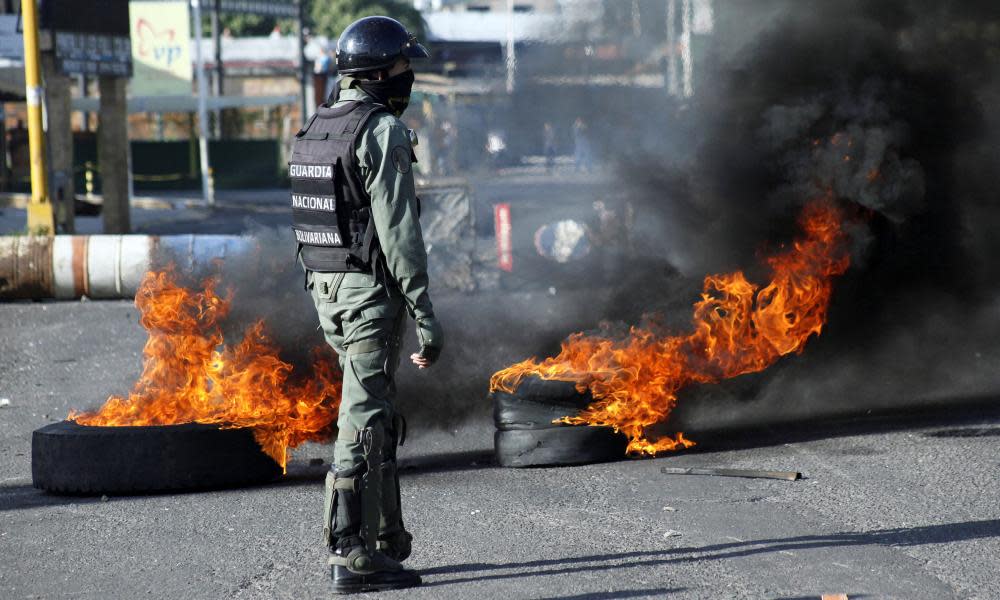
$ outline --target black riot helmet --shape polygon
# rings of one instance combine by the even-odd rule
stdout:
[[[345,74],[377,70],[391,67],[400,58],[429,58],[427,50],[399,21],[385,16],[370,16],[355,21],[342,32],[337,44],[337,67],[340,73]]]

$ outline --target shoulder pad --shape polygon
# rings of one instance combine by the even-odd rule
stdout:
[[[390,113],[386,112],[380,112],[371,116],[368,122],[368,131],[373,132],[379,129],[383,129],[389,132],[391,137],[395,138],[397,137],[406,139],[408,143],[411,139],[408,133],[408,129],[402,121]]]

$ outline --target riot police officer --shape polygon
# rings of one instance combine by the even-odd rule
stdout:
[[[395,450],[405,436],[405,421],[394,411],[395,377],[406,312],[415,319],[421,351],[409,357],[419,369],[430,367],[440,354],[443,338],[428,292],[427,258],[421,230],[412,171],[414,158],[409,132],[398,118],[407,106],[414,78],[409,60],[428,57],[427,51],[397,20],[380,16],[363,18],[345,28],[337,43],[337,65],[342,77],[329,103],[321,105],[294,141],[290,167],[293,227],[306,277],[326,340],[337,351],[344,376],[333,467],[327,477],[323,523],[335,593],[350,593],[419,585],[419,575],[399,564],[410,555],[412,537],[403,525]]]

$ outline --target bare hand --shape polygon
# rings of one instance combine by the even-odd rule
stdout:
[[[413,353],[410,357],[411,361],[420,369],[424,369],[430,367],[431,363],[428,359],[424,357],[419,353]]]

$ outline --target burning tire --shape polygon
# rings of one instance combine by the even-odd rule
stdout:
[[[495,452],[499,465],[507,467],[551,466],[582,464],[618,460],[625,458],[627,437],[607,427],[570,426],[552,423],[558,418],[575,415],[593,401],[589,392],[579,393],[572,382],[543,380],[533,377],[523,379],[513,393],[493,392],[494,420],[497,430],[494,439]]]
[[[131,493],[189,489],[220,488],[265,483],[281,475],[282,468],[261,450],[250,429],[220,429],[214,425],[187,424],[162,426],[110,427],[83,426],[71,421],[63,421],[40,428],[32,433],[32,477],[34,486],[51,492],[72,494]]]
[[[574,415],[594,401],[589,392],[581,393],[576,390],[575,384],[569,382],[545,380],[532,377],[524,379],[512,393],[498,391],[493,393],[494,411],[494,420],[496,428],[501,431],[546,429],[556,427],[551,421],[562,417]]]
[[[619,460],[624,458],[628,441],[624,435],[608,427],[570,426],[556,426],[544,429],[496,431],[494,440],[496,456],[499,464],[505,467],[549,466],[572,465]]]

